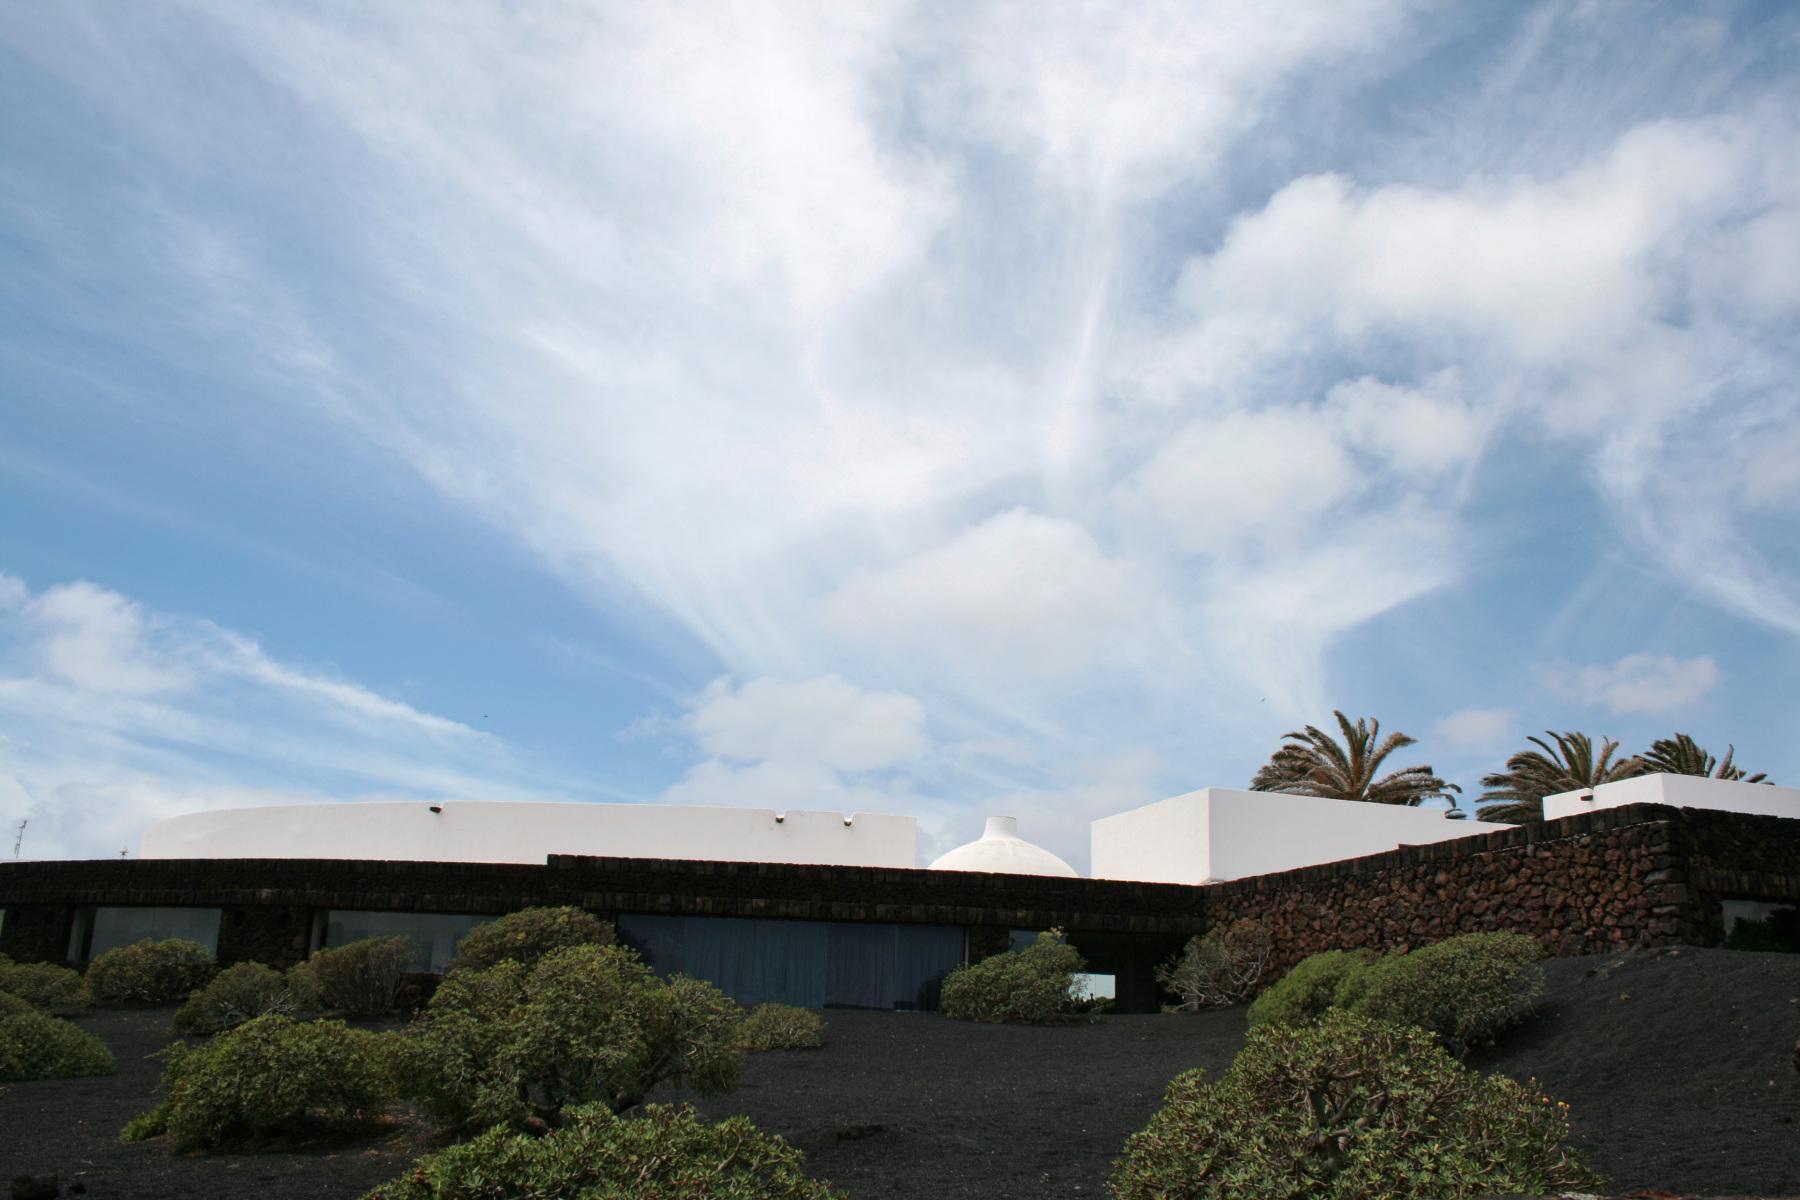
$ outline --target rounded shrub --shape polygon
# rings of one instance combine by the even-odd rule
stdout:
[[[577,906],[526,908],[475,927],[457,943],[456,953],[450,965],[450,971],[486,969],[508,959],[530,966],[553,950],[580,945],[607,945],[616,941],[613,927]]]
[[[1451,1200],[1486,1195],[1542,1195],[1589,1188],[1600,1182],[1566,1146],[1567,1108],[1503,1076],[1476,1074],[1454,1060],[1424,1031],[1332,1010],[1314,1025],[1257,1027],[1225,1076],[1210,1084],[1197,1069],[1174,1079],[1163,1108],[1130,1140],[1107,1185],[1115,1200],[1357,1200],[1374,1195],[1402,1200]]]
[[[1065,1019],[1076,1013],[1081,1001],[1077,976],[1086,964],[1077,951],[1062,941],[1056,930],[1039,934],[1035,942],[1024,949],[997,955],[953,969],[943,980],[939,1012],[949,1018],[994,1023],[1042,1023]]]
[[[392,1011],[417,951],[411,939],[403,936],[372,937],[350,942],[342,946],[317,950],[289,974],[296,987],[314,995],[324,1008],[353,1015],[373,1015]]]
[[[1296,1025],[1317,1019],[1333,1006],[1340,991],[1348,992],[1360,986],[1354,980],[1377,958],[1373,951],[1366,950],[1321,952],[1304,959],[1259,995],[1248,1010],[1248,1022],[1251,1027],[1263,1025]]]
[[[1507,931],[1463,934],[1404,954],[1389,953],[1340,985],[1339,1005],[1370,1018],[1423,1028],[1439,1036],[1447,1050],[1456,1055],[1488,1043],[1529,1014],[1547,986],[1539,961],[1544,956],[1540,944],[1527,935]]]
[[[794,1049],[820,1048],[824,1043],[825,1021],[822,1015],[809,1009],[782,1004],[766,1003],[755,1007],[746,1015],[742,1023],[741,1032],[745,1048],[752,1052]]]
[[[36,1012],[36,1008],[25,1000],[9,992],[0,991],[0,1017]]]
[[[257,1017],[196,1049],[182,1047],[172,1054],[162,1080],[169,1094],[156,1108],[132,1121],[121,1136],[127,1142],[167,1134],[177,1149],[210,1149],[282,1135],[303,1135],[352,1129],[379,1119],[398,1098],[389,1060],[394,1036],[351,1028],[340,1021],[294,1021],[284,1016]]]
[[[764,1135],[741,1116],[714,1125],[699,1121],[688,1107],[648,1106],[640,1117],[622,1119],[602,1104],[569,1109],[567,1124],[539,1138],[499,1128],[420,1160],[410,1172],[366,1194],[364,1200],[569,1200],[841,1200],[841,1194],[804,1175],[802,1155],[778,1137]]]
[[[659,1083],[682,1083],[704,1096],[733,1088],[743,1054],[739,1007],[710,984],[684,977],[661,981],[627,948],[586,944],[552,951],[531,968],[507,959],[486,970],[451,972],[406,1036],[405,1076],[408,1090],[429,1116],[450,1130],[468,1132],[500,1122],[522,1124],[534,1117],[556,1125],[565,1109],[598,1101],[617,1113],[633,1108]]]
[[[115,1057],[101,1039],[71,1023],[27,1008],[22,1012],[14,1011],[0,1016],[0,1082],[105,1075],[116,1071]]]
[[[1261,922],[1246,918],[1213,929],[1190,940],[1179,954],[1158,969],[1155,977],[1162,986],[1179,997],[1178,1010],[1189,1011],[1240,1003],[1253,996],[1267,974],[1273,948],[1272,936]]]
[[[312,987],[316,981],[310,972],[298,971],[285,975],[262,963],[246,962],[224,969],[203,989],[195,991],[172,1018],[171,1032],[180,1036],[215,1034],[267,1014],[294,1016],[314,1011],[318,1003]]]
[[[48,963],[18,963],[4,958],[0,963],[0,991],[7,992],[37,1009],[67,1007],[81,1004],[84,999],[82,977],[78,971]]]
[[[160,940],[146,940],[104,951],[89,964],[85,979],[86,992],[93,1002],[105,1005],[134,1004],[157,1004],[186,999],[193,990],[205,986],[218,970],[212,951],[192,940],[173,938]]]

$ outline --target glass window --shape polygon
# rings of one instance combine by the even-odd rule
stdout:
[[[216,954],[222,912],[221,908],[129,906],[95,906],[90,915],[75,922],[74,936],[86,942],[85,954],[80,952],[84,947],[71,944],[71,959],[93,958],[111,949],[150,939],[180,938],[197,942]]]
[[[494,919],[485,915],[399,912],[332,909],[326,917],[321,946],[336,947],[365,938],[402,935],[412,939],[416,951],[412,966],[415,971],[444,973],[458,943],[472,928]]]
[[[1731,949],[1800,952],[1800,907],[1786,902],[1728,899],[1721,902],[1726,947]]]
[[[964,932],[961,927],[624,914],[617,920],[621,941],[637,950],[660,975],[684,974],[710,982],[743,1005],[776,1002],[816,1008],[821,1006],[925,1010],[936,1009],[941,978],[964,960]]]

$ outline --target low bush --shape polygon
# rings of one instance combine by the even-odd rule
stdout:
[[[1464,934],[1402,954],[1389,952],[1341,988],[1339,1003],[1357,1013],[1378,1020],[1419,1027],[1438,1035],[1446,1049],[1459,1056],[1473,1047],[1485,1045],[1529,1014],[1547,986],[1539,961],[1544,955],[1541,946],[1528,935],[1509,932]]]
[[[136,1004],[158,1004],[185,999],[194,990],[205,986],[219,969],[211,950],[192,940],[173,938],[160,940],[149,939],[105,951],[90,962],[85,977],[85,989],[92,1002],[105,1005]]]
[[[353,1015],[372,1015],[392,1011],[416,953],[413,942],[405,936],[363,938],[338,947],[318,950],[290,974],[297,987],[310,989],[324,1008]]]
[[[453,971],[482,970],[509,959],[529,967],[553,950],[579,945],[603,945],[615,943],[615,934],[612,926],[580,908],[565,906],[531,908],[515,912],[475,927],[459,941],[449,969]]]
[[[659,1083],[682,1083],[703,1095],[729,1091],[735,1084],[742,1054],[739,1007],[709,984],[684,977],[661,981],[627,949],[589,944],[552,951],[531,968],[507,959],[486,970],[451,972],[407,1035],[405,1075],[409,1092],[433,1119],[453,1131],[470,1132],[501,1122],[522,1124],[534,1117],[556,1126],[566,1108],[598,1101],[618,1113],[634,1107]]]
[[[204,989],[194,991],[172,1019],[171,1032],[180,1036],[216,1034],[263,1015],[297,1016],[316,1010],[315,977],[308,971],[291,971],[287,976],[263,964],[246,961],[221,971]]]
[[[1600,1182],[1565,1145],[1568,1134],[1566,1108],[1502,1076],[1477,1074],[1454,1060],[1423,1031],[1332,1010],[1314,1025],[1257,1027],[1225,1076],[1210,1084],[1197,1069],[1175,1078],[1164,1105],[1129,1142],[1107,1185],[1116,1200],[1297,1200],[1360,1200],[1373,1195],[1403,1200],[1448,1200],[1492,1194],[1539,1195],[1589,1189]]]
[[[38,1009],[46,1009],[79,1005],[83,999],[82,977],[78,971],[48,963],[19,963],[6,959],[0,962],[0,990],[10,994]]]
[[[115,1058],[101,1039],[71,1023],[31,1009],[27,1006],[25,1011],[0,1015],[0,1082],[103,1075],[112,1074],[116,1069]]]
[[[778,1137],[761,1134],[742,1116],[713,1125],[700,1121],[687,1107],[648,1106],[639,1118],[620,1118],[602,1103],[570,1109],[566,1126],[538,1138],[498,1128],[419,1161],[410,1172],[368,1193],[362,1200],[590,1200],[841,1200],[841,1194],[803,1174],[802,1155]]]
[[[177,1149],[202,1148],[210,1150],[278,1135],[307,1135],[355,1128],[380,1118],[398,1097],[389,1062],[392,1036],[350,1028],[340,1021],[296,1021],[273,1015],[256,1018],[193,1050],[177,1042],[162,1080],[169,1093],[156,1108],[130,1122],[121,1138],[129,1142],[167,1134]]]
[[[1248,1022],[1251,1027],[1263,1025],[1297,1025],[1319,1018],[1336,1003],[1340,992],[1349,994],[1360,986],[1355,980],[1377,957],[1368,949],[1347,951],[1328,951],[1310,956],[1297,964],[1278,980],[1263,990],[1248,1009]]]
[[[25,1000],[8,992],[0,991],[0,1017],[36,1012],[36,1008]]]
[[[741,1031],[745,1048],[752,1052],[822,1047],[824,1041],[825,1021],[820,1014],[809,1009],[776,1003],[766,1003],[755,1007],[744,1018]]]
[[[1190,940],[1179,954],[1156,971],[1156,981],[1179,998],[1178,1010],[1188,1011],[1240,1003],[1253,996],[1267,974],[1272,953],[1272,939],[1266,927],[1253,919],[1241,919],[1227,926],[1218,927]]]
[[[1063,942],[1057,930],[1039,934],[1035,942],[1022,950],[1001,954],[955,968],[943,980],[939,1011],[948,1018],[995,1023],[1041,1023],[1067,1019],[1076,1013],[1080,1003],[1079,984],[1075,977],[1086,965],[1076,949]]]

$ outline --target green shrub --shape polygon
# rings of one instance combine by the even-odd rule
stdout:
[[[739,1039],[740,1008],[711,985],[682,976],[662,982],[626,948],[590,944],[554,950],[529,969],[509,959],[483,971],[452,971],[408,1034],[405,1072],[409,1092],[432,1118],[449,1129],[467,1132],[501,1122],[521,1123],[534,1116],[556,1125],[564,1109],[597,1101],[620,1113],[638,1104],[651,1089],[664,1082],[684,1083],[703,1095],[731,1090],[744,1052]]]
[[[338,947],[318,950],[290,974],[297,988],[311,989],[325,1009],[355,1015],[373,1015],[391,1011],[416,954],[413,942],[405,936],[363,938]]]
[[[1590,1188],[1599,1182],[1564,1145],[1568,1134],[1566,1108],[1502,1076],[1473,1073],[1445,1053],[1426,1032],[1332,1010],[1314,1025],[1257,1027],[1225,1076],[1209,1084],[1200,1070],[1183,1073],[1169,1087],[1166,1105],[1130,1140],[1108,1183],[1115,1200],[1299,1200],[1359,1200],[1376,1195],[1401,1200],[1452,1200],[1489,1194],[1538,1195]]]
[[[8,992],[0,991],[0,1017],[26,1013],[37,1012],[36,1008],[25,1000]]]
[[[741,1029],[745,1048],[752,1052],[822,1047],[824,1041],[825,1021],[820,1014],[809,1009],[782,1004],[766,1003],[755,1007],[744,1018]]]
[[[0,990],[9,993],[36,1008],[41,1009],[79,1005],[83,1000],[82,977],[78,971],[48,963],[17,963],[7,959],[0,962]]]
[[[398,1097],[388,1060],[393,1036],[350,1028],[340,1021],[297,1021],[274,1015],[256,1018],[194,1050],[177,1043],[162,1080],[169,1094],[156,1108],[132,1121],[121,1136],[129,1142],[168,1133],[176,1148],[214,1148],[278,1135],[336,1132],[378,1120]]]
[[[997,1023],[1040,1023],[1066,1019],[1075,1013],[1080,1003],[1079,986],[1075,976],[1085,968],[1084,961],[1074,948],[1063,942],[1057,930],[1041,933],[1033,944],[1021,950],[998,955],[953,969],[943,980],[940,1002],[941,1015],[955,1019]]]
[[[495,1128],[472,1140],[419,1160],[410,1172],[368,1193],[363,1200],[650,1200],[841,1200],[841,1194],[802,1174],[802,1155],[779,1138],[761,1134],[742,1116],[716,1124],[701,1123],[688,1108],[651,1105],[638,1118],[620,1118],[601,1104],[571,1108],[567,1125],[538,1138]]]
[[[318,1006],[313,986],[316,981],[311,972],[293,971],[286,976],[263,963],[245,962],[223,970],[203,989],[194,992],[173,1017],[170,1032],[182,1036],[215,1034],[264,1015],[296,1016],[311,1012]]]
[[[1416,1026],[1437,1034],[1450,1052],[1461,1056],[1470,1048],[1492,1042],[1496,1036],[1528,1015],[1547,986],[1538,961],[1544,956],[1541,946],[1528,935],[1506,932],[1464,934],[1404,954],[1388,953],[1349,981],[1338,1001],[1356,1013],[1378,1020]]]
[[[115,1058],[101,1039],[69,1022],[32,1010],[27,1006],[25,1011],[0,1015],[0,1082],[105,1075],[116,1071]]]
[[[1202,936],[1192,938],[1178,955],[1156,971],[1157,982],[1180,998],[1179,1010],[1189,1011],[1241,1003],[1254,995],[1267,973],[1272,953],[1272,939],[1266,927],[1253,919],[1241,919],[1228,926],[1215,927]]]
[[[213,953],[200,944],[186,939],[171,938],[159,940],[149,939],[105,951],[89,964],[84,983],[88,997],[96,1003],[106,1005],[133,1004],[158,1004],[185,999],[192,991],[205,986],[218,969]]]
[[[1340,993],[1349,994],[1360,985],[1351,981],[1366,970],[1377,956],[1368,950],[1324,951],[1304,959],[1259,995],[1248,1010],[1248,1024],[1253,1027],[1266,1024],[1295,1025],[1317,1019],[1336,1003]]]
[[[570,946],[592,944],[601,945],[614,944],[615,936],[613,927],[576,906],[530,908],[515,912],[475,927],[458,942],[455,956],[450,965],[450,971],[481,970],[508,959],[530,967],[550,951]]]

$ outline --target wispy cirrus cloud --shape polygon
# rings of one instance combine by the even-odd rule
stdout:
[[[151,16],[70,5],[10,24],[8,46],[82,101],[124,160],[101,219],[33,175],[0,198],[61,279],[159,299],[137,323],[81,308],[78,318],[201,365],[239,402],[295,418],[428,487],[587,600],[605,622],[647,608],[694,639],[689,678],[733,680],[697,696],[655,680],[687,763],[673,767],[683,798],[879,791],[951,816],[1004,796],[1141,792],[1245,777],[1280,733],[1386,678],[1384,697],[1409,698],[1492,612],[1475,591],[1503,553],[1555,560],[1545,577],[1581,579],[1594,557],[1558,506],[1514,489],[1517,463],[1548,462],[1595,497],[1613,542],[1666,585],[1782,637],[1800,629],[1800,583],[1778,550],[1792,526],[1796,289],[1800,196],[1793,80],[1713,19],[1628,22],[1597,7],[1485,15],[1393,0],[1309,4],[1102,8],[748,5],[722,14],[536,6],[447,14],[367,4],[351,12],[196,3]],[[132,661],[130,605],[101,591],[56,602],[90,610],[33,669],[109,673],[113,699],[200,721],[180,684],[222,678],[330,724],[365,723],[481,759],[480,742],[427,710],[290,666],[224,632],[198,638],[199,654]],[[843,704],[923,749],[875,767],[763,745],[792,717]],[[1431,605],[1461,606],[1416,624],[1413,657],[1345,668],[1346,646]],[[1446,720],[1442,736],[1463,747],[1524,695]],[[1479,654],[1495,676],[1517,655],[1498,634]]]

